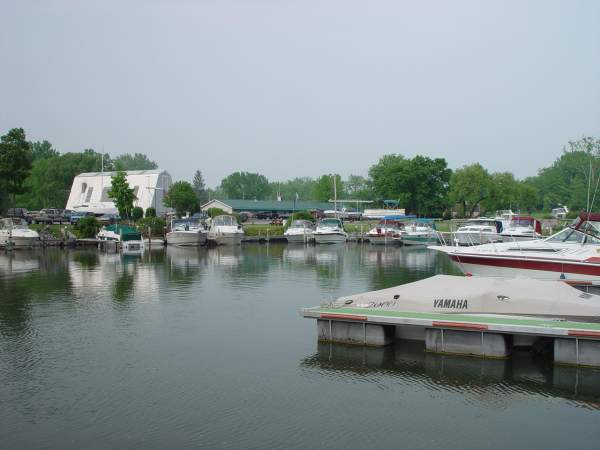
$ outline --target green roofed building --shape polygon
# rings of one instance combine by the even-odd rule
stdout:
[[[214,199],[201,206],[201,211],[206,211],[211,208],[218,208],[230,214],[244,212],[260,212],[285,213],[292,213],[293,211],[314,210],[319,210],[323,211],[333,209],[334,205],[328,202],[304,201],[299,201],[287,200],[283,201],[271,200],[248,200],[236,199],[220,200]]]

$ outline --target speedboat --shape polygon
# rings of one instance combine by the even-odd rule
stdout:
[[[541,222],[531,216],[514,216],[506,227],[505,226],[500,234],[504,242],[530,240],[542,238]]]
[[[240,245],[245,233],[242,228],[238,223],[235,217],[230,215],[221,215],[209,220],[210,220],[210,224],[208,234],[208,241],[216,245]]]
[[[5,218],[0,221],[0,246],[29,247],[34,246],[39,240],[39,235],[36,231],[29,229],[26,220],[21,218]]]
[[[400,237],[399,238],[403,245],[410,246],[425,246],[437,243],[439,242],[439,236],[435,228],[435,225],[432,219],[418,219],[411,223],[406,225]]]
[[[139,254],[143,253],[145,248],[142,234],[135,228],[131,226],[119,224],[112,224],[103,227],[98,233],[96,237],[98,240],[107,241],[112,241],[120,244],[122,252],[125,254]]]
[[[172,220],[170,230],[166,235],[166,241],[168,245],[187,246],[200,246],[206,243],[208,232],[201,223],[199,219],[191,218],[187,218],[183,219]]]
[[[561,231],[547,238],[528,241],[518,241],[489,244],[466,248],[447,246],[430,246],[429,248],[446,253],[464,273],[479,276],[492,276],[525,277],[549,280],[564,280],[575,283],[584,282],[591,284],[600,283],[600,213],[582,213],[575,222]]]
[[[336,218],[327,218],[321,220],[317,226],[313,234],[316,244],[329,244],[346,242],[347,238],[347,234],[344,230],[343,225],[341,220]]]
[[[477,219],[471,219],[463,225],[454,233],[455,237],[455,241],[457,245],[470,246],[502,241],[500,234],[502,230],[502,224],[500,220],[485,218],[481,218]]]
[[[312,222],[308,220],[294,220],[289,227],[284,233],[285,237],[289,243],[305,243],[312,239],[313,232],[314,226]]]
[[[370,244],[391,245],[399,244],[401,235],[404,228],[404,224],[397,220],[390,220],[384,218],[373,228],[366,234]]]

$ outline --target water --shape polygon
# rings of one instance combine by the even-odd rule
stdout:
[[[388,249],[353,244],[337,246],[308,247],[249,245],[239,248],[154,250],[137,259],[86,251],[43,250],[0,255],[0,447],[9,449],[196,448],[597,448],[600,435],[600,371],[554,368],[550,362],[519,353],[510,361],[494,361],[425,354],[421,345],[376,349],[317,344],[315,322],[298,316],[299,307],[317,305],[322,299],[382,288],[453,270],[446,257],[423,249]]]

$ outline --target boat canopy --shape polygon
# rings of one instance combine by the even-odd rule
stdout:
[[[24,219],[14,217],[16,218],[5,218],[0,221],[0,229],[26,229],[28,228],[27,223]]]
[[[386,215],[388,216],[383,216],[381,220],[384,221],[388,221],[397,220],[397,221],[401,220],[412,219],[417,217],[414,215]]]
[[[542,230],[540,221],[530,216],[514,216],[510,223],[511,226],[529,227],[529,226],[533,227],[536,233],[541,234]]]
[[[141,240],[142,236],[140,232],[138,232],[136,228],[128,225],[117,224],[113,224],[105,227],[105,231],[110,231],[120,235],[122,241],[126,241]]]
[[[238,226],[238,224],[237,220],[234,216],[228,215],[221,215],[214,218],[212,224],[216,226]]]
[[[340,219],[332,218],[325,218],[327,219],[322,219],[320,223],[321,226],[327,226],[334,227],[339,226],[337,227],[342,227],[342,223]]]
[[[311,221],[305,220],[295,220],[291,223],[290,228],[311,228],[313,227],[313,223]]]

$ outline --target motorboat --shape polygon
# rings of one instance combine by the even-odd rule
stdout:
[[[367,232],[366,236],[368,239],[370,244],[379,245],[393,245],[400,244],[400,238],[405,225],[402,222],[394,219],[388,219],[384,217],[377,225]]]
[[[447,275],[437,275],[429,278],[406,284],[371,292],[341,297],[332,302],[324,302],[318,309],[325,309],[342,314],[371,314],[384,316],[386,312],[456,314],[462,316],[479,316],[488,320],[504,317],[517,318],[542,318],[572,320],[595,322],[600,320],[600,296],[583,292],[563,282],[528,279],[500,278],[478,278]]]
[[[514,216],[505,228],[503,225],[503,229],[500,234],[504,242],[530,240],[542,238],[542,230],[540,221],[530,216]]]
[[[519,215],[515,213],[511,210],[509,209],[507,210],[500,210],[496,211],[495,218],[495,220],[500,221],[502,225],[503,229],[509,226],[513,219]]]
[[[294,220],[287,229],[284,233],[287,242],[292,243],[305,243],[312,239],[314,228],[314,226],[312,222],[308,220]]]
[[[327,218],[321,220],[318,224],[313,234],[316,244],[329,244],[346,242],[347,238],[347,234],[344,230],[342,220],[335,218]]]
[[[564,280],[572,282],[600,283],[600,213],[582,213],[575,222],[561,231],[547,238],[527,241],[515,241],[482,245],[476,247],[430,246],[429,248],[446,253],[464,273],[479,276],[492,276],[525,277],[549,280]]]
[[[98,233],[96,237],[98,240],[116,242],[121,248],[123,254],[140,254],[144,252],[145,246],[141,233],[135,228],[129,225],[117,224],[112,224],[103,227]]]
[[[410,246],[425,246],[435,244],[439,242],[439,235],[435,228],[435,225],[433,219],[416,219],[415,221],[406,225],[399,239],[403,245]]]
[[[200,246],[206,244],[208,232],[198,218],[185,218],[183,219],[175,219],[171,221],[170,231],[166,235],[166,239],[167,245],[186,246]]]
[[[480,218],[476,219],[471,219],[461,226],[458,229],[454,234],[455,238],[455,243],[458,245],[467,246],[478,245],[502,241],[500,234],[502,230],[502,224],[499,220],[487,218]]]
[[[244,232],[240,224],[238,224],[237,220],[234,216],[228,215],[220,215],[212,219],[209,219],[210,224],[208,234],[208,242],[217,245],[240,245],[244,236]]]
[[[0,220],[0,246],[6,247],[10,246],[17,247],[30,247],[35,245],[39,240],[39,234],[35,231],[28,228],[28,225],[25,219],[13,217],[14,218],[5,218]]]

